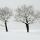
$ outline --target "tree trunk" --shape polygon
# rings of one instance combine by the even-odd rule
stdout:
[[[29,32],[29,24],[26,24],[27,32]]]
[[[6,32],[8,32],[7,23],[6,24],[7,21],[5,19],[5,24]]]
[[[26,24],[27,32],[29,32],[29,26],[27,18],[26,20]]]

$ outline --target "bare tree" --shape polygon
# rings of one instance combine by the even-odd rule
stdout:
[[[26,24],[27,32],[29,32],[29,24],[30,24],[34,23],[35,19],[34,14],[33,7],[31,6],[26,7],[26,5],[25,5],[21,6],[21,7],[16,9],[16,11],[15,18],[17,22],[21,22],[25,24]]]
[[[7,7],[3,7],[5,8],[0,8],[0,20],[4,22],[6,30],[7,33],[8,31],[7,24],[8,20],[12,15],[12,10]]]

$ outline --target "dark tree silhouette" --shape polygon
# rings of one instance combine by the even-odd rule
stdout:
[[[5,8],[0,8],[0,20],[4,22],[5,26],[6,32],[8,32],[7,24],[8,20],[12,15],[12,10],[7,7],[3,7]]]
[[[16,9],[16,12],[15,17],[16,21],[21,22],[25,24],[27,29],[27,32],[29,32],[29,24],[34,23],[35,20],[33,8],[32,6],[28,6],[28,7],[25,5],[21,6],[21,7]]]

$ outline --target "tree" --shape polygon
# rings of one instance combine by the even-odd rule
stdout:
[[[17,22],[21,22],[25,24],[27,29],[27,32],[29,32],[29,24],[35,23],[34,22],[35,20],[33,8],[32,6],[25,7],[27,6],[25,5],[21,6],[19,9],[19,6],[16,10],[15,18]]]
[[[12,15],[12,10],[7,7],[3,7],[5,8],[0,8],[0,20],[4,22],[5,26],[6,32],[8,32],[7,24],[8,20]]]

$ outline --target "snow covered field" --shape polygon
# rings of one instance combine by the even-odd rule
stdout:
[[[40,40],[40,32],[28,32],[30,33],[22,32],[7,32],[9,33],[4,32],[0,32],[0,40]]]
[[[0,40],[40,40],[40,24],[31,24],[30,27],[30,32],[28,33],[27,34],[25,24],[21,23],[16,23],[14,22],[10,23],[12,22],[8,23],[8,28],[9,32],[5,32],[5,27],[0,27],[1,28],[0,33]],[[2,29],[3,29],[3,30],[2,31]]]

